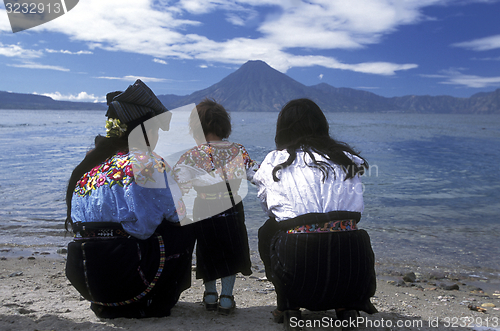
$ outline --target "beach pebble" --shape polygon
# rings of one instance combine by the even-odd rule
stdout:
[[[490,308],[496,307],[496,305],[492,303],[483,303],[481,306],[481,307]]]
[[[393,280],[387,281],[388,284],[400,287],[407,287],[407,285],[404,280],[400,279],[396,281]]]
[[[58,249],[57,252],[59,254],[67,254],[67,249],[65,248],[60,248],[62,249]]]
[[[22,276],[23,274],[23,272],[21,271],[17,271],[19,272],[15,272],[9,275],[9,277],[11,277]]]
[[[467,290],[472,291],[478,292],[482,291],[482,289],[478,287],[470,285],[468,285],[466,286]]]
[[[406,282],[408,282],[412,283],[416,281],[416,276],[414,272],[409,272],[411,273],[408,273],[403,276],[403,280]]]
[[[439,284],[440,285],[438,286],[442,289],[450,291],[453,290],[459,290],[459,285],[457,284],[450,284],[452,285],[443,283]]]
[[[436,271],[434,271],[430,273],[428,277],[430,279],[436,279],[434,280],[442,279],[446,278],[446,275],[444,273]]]
[[[20,308],[19,308],[18,312],[21,314],[29,314],[33,312],[32,310],[27,309],[23,307],[22,307]]]

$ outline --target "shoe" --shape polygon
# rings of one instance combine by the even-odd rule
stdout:
[[[203,301],[206,310],[209,311],[217,311],[218,305],[217,301],[218,293],[214,292],[204,292]],[[210,295],[212,295],[216,297],[216,301],[212,303],[207,303],[205,300],[206,297]]]
[[[273,316],[273,321],[276,323],[283,323],[284,319],[284,312],[282,311],[280,311],[276,308],[271,312]]]
[[[297,331],[302,329],[298,326],[298,320],[301,320],[301,311],[299,310],[287,310],[283,312],[283,321],[285,328],[286,331]]]
[[[342,321],[342,331],[349,331],[354,330],[358,329],[354,326],[358,324],[355,322],[360,315],[358,310],[342,310],[336,312],[337,316],[338,319]]]
[[[234,299],[234,296],[222,295],[221,294],[220,298],[227,298],[231,300],[231,306],[229,307],[222,307],[220,304],[220,299],[217,308],[218,313],[222,315],[229,315],[235,310],[236,306]]]

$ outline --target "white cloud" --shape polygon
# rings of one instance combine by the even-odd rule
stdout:
[[[4,45],[4,44],[0,42],[0,55],[6,56],[9,57],[14,57],[22,59],[37,58],[42,56],[44,54],[40,51],[27,49],[24,49],[22,46],[13,44],[9,45]]]
[[[61,50],[45,49],[45,52],[50,53],[58,53],[65,54],[76,55],[89,54],[93,54],[93,52],[89,51],[84,51],[82,50],[77,52],[73,52],[68,50]]]
[[[166,65],[169,64],[164,60],[155,58],[154,57],[153,62]]]
[[[33,62],[25,62],[21,64],[8,64],[8,66],[16,67],[20,68],[35,69],[56,70],[57,71],[71,71],[68,69],[60,66],[46,65]]]
[[[485,61],[500,61],[500,57],[489,57],[485,58],[472,58],[472,60]]]
[[[364,86],[359,86],[355,88],[359,89],[372,90],[376,89],[380,89],[380,87],[376,87]]]
[[[12,27],[11,29],[9,18],[8,20],[8,15],[3,5],[3,1],[1,2],[0,3],[0,17],[2,17],[2,19],[0,19],[0,32],[3,32],[12,33]]]
[[[466,49],[470,49],[476,51],[484,51],[496,49],[500,48],[500,35],[496,35],[487,37],[483,38],[477,39],[471,41],[463,42],[452,44],[452,46],[466,48]]]
[[[99,97],[100,96],[96,96],[93,94],[89,94],[86,92],[80,92],[79,94],[75,95],[71,94],[67,95],[64,95],[59,92],[49,93],[41,93],[41,94],[34,92],[34,94],[37,94],[46,96],[50,97],[55,100],[61,101],[65,101],[88,102],[105,102],[107,97],[103,96]]]
[[[68,35],[73,40],[86,42],[91,49],[98,48],[110,51],[137,53],[165,59],[192,59],[231,64],[241,64],[249,60],[261,59],[283,72],[294,66],[323,65],[327,67],[381,75],[394,75],[397,71],[417,68],[416,64],[400,64],[384,62],[344,64],[332,57],[315,56],[311,57],[298,56],[293,53],[295,49],[321,50],[362,48],[380,41],[382,37],[397,30],[401,25],[415,24],[427,18],[421,12],[425,6],[447,3],[451,0],[358,0],[354,2],[339,0],[242,0],[237,1],[221,0],[138,1],[128,0],[82,0],[72,11],[57,19],[34,28],[33,31],[52,31]],[[245,26],[245,35],[215,41],[204,35],[189,33],[191,26],[202,26],[209,15],[216,11],[234,25]],[[248,37],[250,28],[256,37]],[[191,19],[182,18],[188,13]],[[264,14],[258,17],[257,10]],[[253,23],[246,26],[249,21]]]
[[[317,77],[321,80],[322,80],[324,76],[325,75],[321,74]]]
[[[473,88],[500,87],[500,77],[485,77],[474,75],[469,75],[461,73],[462,68],[458,69],[450,68],[452,69],[444,70],[439,74],[431,75],[421,75],[424,77],[442,79],[439,83],[443,84],[463,86],[466,87]]]
[[[128,76],[118,77],[105,76],[95,77],[99,79],[118,80],[134,82],[138,79],[142,80],[144,82],[163,82],[170,81],[167,79],[159,78],[147,77],[142,76],[126,75]]]

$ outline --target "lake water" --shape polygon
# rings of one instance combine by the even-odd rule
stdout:
[[[462,115],[383,113],[328,113],[327,117],[331,123],[331,133],[337,139],[348,143],[370,162],[370,171],[362,177],[365,189],[365,209],[360,226],[369,232],[378,263],[387,265],[438,268],[499,278],[500,271],[500,115]],[[104,133],[105,111],[62,111],[0,110],[0,248],[42,251],[65,246],[72,238],[64,232],[65,205],[64,200],[65,188],[71,172],[92,146],[95,135]],[[267,153],[273,149],[277,113],[232,113],[233,133],[229,140],[243,143],[253,159],[261,162]],[[256,198],[256,189],[250,185],[244,203],[251,248],[257,249],[257,229],[266,219]]]

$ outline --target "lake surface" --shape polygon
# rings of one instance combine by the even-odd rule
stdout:
[[[328,113],[332,134],[336,139],[349,143],[368,160],[371,169],[363,177],[365,192],[365,208],[360,226],[369,232],[378,263],[444,268],[467,272],[500,277],[500,115],[462,115],[383,113]],[[0,110],[0,246],[37,250],[41,247],[63,247],[72,239],[64,230],[65,209],[64,196],[70,173],[93,145],[94,136],[104,133],[105,111],[64,111]],[[229,140],[244,144],[252,158],[259,162],[274,148],[274,138],[277,113],[232,113],[233,132]],[[257,229],[266,219],[256,198],[256,188],[249,185],[244,204],[251,249],[257,249]]]

